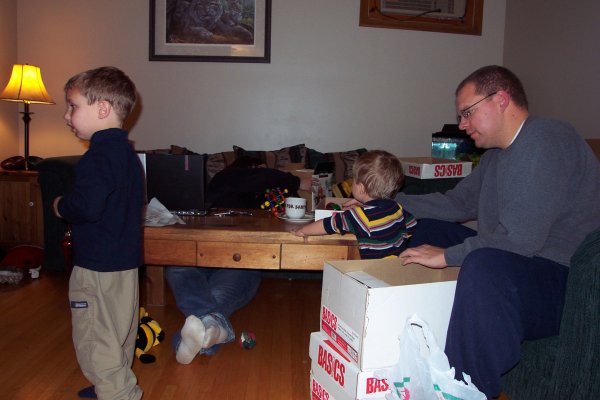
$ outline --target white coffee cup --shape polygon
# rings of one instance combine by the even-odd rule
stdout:
[[[288,218],[293,219],[300,219],[304,217],[306,212],[306,199],[298,197],[288,197],[285,201],[285,213]]]

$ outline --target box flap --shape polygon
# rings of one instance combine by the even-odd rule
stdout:
[[[355,271],[347,273],[347,275],[366,285],[367,287],[372,288],[376,288],[389,287],[389,284],[381,280],[374,277],[366,272],[362,271]]]
[[[391,286],[395,286],[419,284],[437,282],[453,281],[457,279],[459,267],[449,267],[442,269],[438,269],[428,268],[418,264],[410,264],[403,266],[400,259],[395,259],[363,260],[337,261],[327,261],[326,263],[337,269],[343,273],[352,277],[358,281],[368,286],[367,282],[363,282],[360,277],[370,276],[369,280],[377,280],[382,281]],[[348,274],[357,271],[363,272],[361,274]]]

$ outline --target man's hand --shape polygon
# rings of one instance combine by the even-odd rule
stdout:
[[[423,265],[427,267],[440,269],[448,266],[445,259],[444,252],[445,249],[429,245],[422,245],[417,247],[407,249],[401,253],[399,257],[402,259],[402,264],[405,265],[411,263],[415,263]]]

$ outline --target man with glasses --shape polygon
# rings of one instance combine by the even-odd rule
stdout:
[[[600,164],[587,144],[568,123],[529,115],[527,98],[520,80],[509,70],[500,66],[486,66],[475,71],[460,83],[455,94],[459,125],[474,141],[477,147],[487,149],[476,168],[453,189],[443,194],[411,195],[399,194],[396,199],[418,219],[419,223],[407,250],[402,253],[403,263],[417,263],[433,268],[461,265],[445,348],[451,364],[457,371],[469,374],[479,389],[491,398],[501,393],[501,376],[519,362],[521,341],[558,335],[570,260],[577,247],[587,234],[598,228],[600,221]],[[459,223],[477,219],[478,232]]]

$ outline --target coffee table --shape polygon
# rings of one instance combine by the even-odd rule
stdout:
[[[313,236],[302,238],[288,232],[299,224],[281,219],[264,210],[235,210],[252,213],[252,215],[231,215],[217,216],[212,213],[207,216],[188,216],[182,217],[186,224],[144,228],[144,261],[146,265],[146,296],[148,305],[165,305],[165,287],[164,268],[169,265],[280,270],[322,270],[324,260],[347,260],[360,258],[355,235],[338,235]]]

